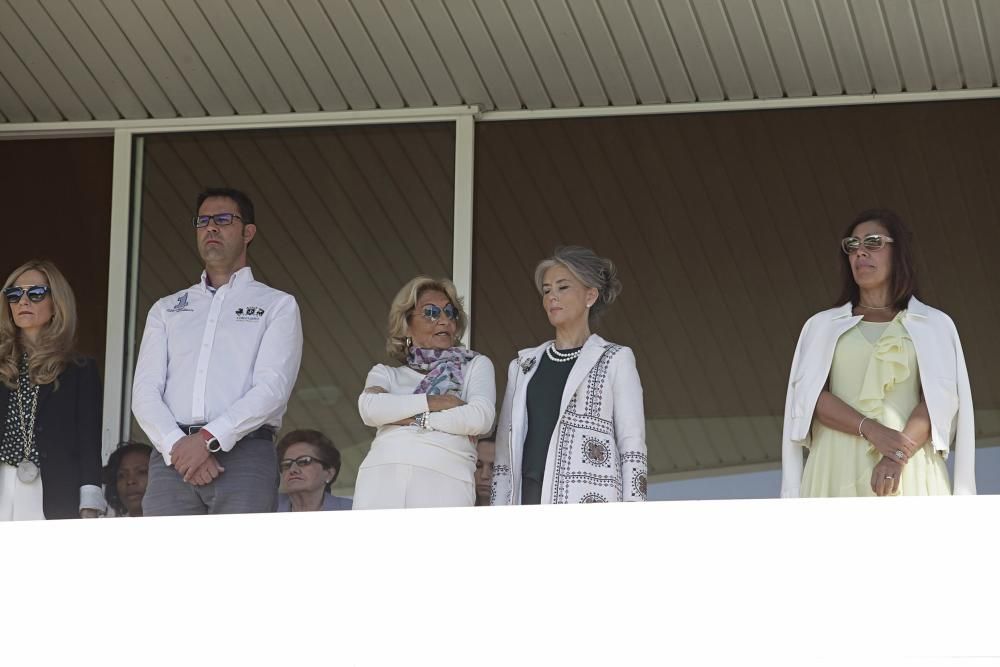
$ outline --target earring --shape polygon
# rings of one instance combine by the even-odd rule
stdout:
[[[407,336],[406,338],[405,336],[405,344],[407,348],[411,347],[412,345],[412,341],[411,337]]]

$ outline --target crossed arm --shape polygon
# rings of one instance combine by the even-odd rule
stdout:
[[[826,427],[852,435],[860,435],[870,442],[882,456],[873,471],[871,485],[877,496],[889,495],[898,491],[903,467],[914,454],[930,436],[931,425],[926,403],[922,400],[911,413],[904,428],[900,431],[886,426],[863,415],[824,388],[817,401],[815,412],[816,418]],[[897,456],[898,451],[903,457]]]

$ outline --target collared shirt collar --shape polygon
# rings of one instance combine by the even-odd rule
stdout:
[[[228,283],[231,289],[244,285],[253,280],[252,272],[250,266],[244,266],[232,275]],[[205,292],[214,293],[207,283],[207,271],[203,270],[200,277],[199,285]],[[215,286],[216,290],[221,286]]]

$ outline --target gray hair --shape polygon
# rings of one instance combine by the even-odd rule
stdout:
[[[561,265],[571,272],[585,287],[598,289],[598,297],[589,312],[589,320],[592,324],[597,321],[609,305],[615,300],[622,290],[622,282],[618,279],[616,265],[609,259],[600,257],[588,248],[577,246],[565,246],[556,248],[552,257],[543,260],[537,265],[534,276],[536,288],[541,295],[544,275],[550,268]]]

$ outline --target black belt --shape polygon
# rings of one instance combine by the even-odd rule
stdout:
[[[274,442],[275,428],[269,425],[265,425],[245,435],[241,440],[246,439],[262,439]],[[190,425],[178,424],[179,428],[188,435],[200,432],[207,424]]]

